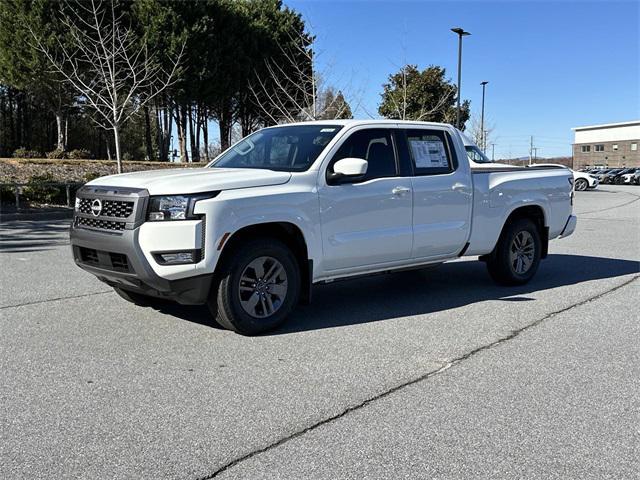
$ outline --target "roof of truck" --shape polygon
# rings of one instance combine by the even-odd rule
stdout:
[[[332,120],[328,119],[326,120],[320,120],[300,122],[277,125],[275,126],[292,125],[311,125],[315,124],[320,125],[324,125],[328,124],[333,125],[355,126],[360,125],[368,125],[380,123],[381,124],[400,124],[434,126],[451,126],[450,124],[434,122],[429,122],[405,120],[383,119],[338,119]]]

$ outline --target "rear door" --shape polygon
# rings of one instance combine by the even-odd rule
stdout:
[[[412,181],[413,199],[413,236],[412,258],[417,259],[457,255],[463,248],[468,238],[470,228],[473,191],[468,161],[466,158],[457,158],[452,138],[446,129],[431,128],[401,128],[398,142],[400,155],[405,156],[413,171]]]
[[[356,130],[345,139],[322,172],[319,182],[319,195],[322,230],[323,268],[325,272],[339,271],[343,273],[363,267],[409,259],[411,255],[412,241],[412,209],[411,178],[400,174],[394,139],[391,128],[366,128]],[[368,169],[365,178],[353,183],[331,184],[327,177],[336,161],[348,157],[367,159]]]

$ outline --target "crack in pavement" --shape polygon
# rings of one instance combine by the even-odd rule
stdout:
[[[353,412],[361,409],[374,402],[384,398],[404,388],[427,380],[471,358],[480,353],[497,347],[517,337],[521,334],[539,325],[553,317],[596,300],[625,287],[640,278],[640,275],[634,275],[632,278],[610,289],[556,311],[547,314],[535,321],[513,331],[509,334],[499,338],[492,342],[476,348],[446,363],[438,369],[430,371],[418,377],[384,391],[355,405],[348,407],[340,413],[333,415],[300,430],[279,439],[266,446],[248,453],[225,464],[212,473],[203,477],[199,476],[197,480],[210,480],[245,461],[282,445],[322,426],[333,422]]]
[[[40,304],[57,301],[69,299],[81,298],[91,296],[104,294],[113,292],[111,289],[106,291],[101,291],[78,295],[62,297],[58,297],[50,299],[43,300],[23,303],[24,304],[17,304],[4,306],[0,306],[0,310],[11,308],[15,308],[25,306],[35,305]]]

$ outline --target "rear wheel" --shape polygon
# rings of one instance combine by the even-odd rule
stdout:
[[[588,187],[588,181],[582,178],[580,178],[575,181],[575,190],[578,191],[585,191]]]
[[[535,223],[529,219],[519,219],[505,226],[494,251],[487,260],[487,267],[490,275],[497,283],[505,285],[521,285],[527,283],[535,274],[538,268],[541,256],[541,243],[540,234]]]
[[[297,260],[291,251],[281,242],[275,239],[260,239],[245,242],[235,247],[233,251],[227,255],[221,266],[219,280],[212,289],[208,302],[210,311],[220,325],[244,335],[254,335],[274,329],[283,324],[298,302],[300,290],[300,272]]]

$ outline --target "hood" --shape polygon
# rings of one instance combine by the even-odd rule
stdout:
[[[139,188],[147,189],[150,195],[185,194],[265,186],[284,184],[291,178],[291,173],[260,169],[224,168],[181,168],[177,169],[168,169],[144,171],[107,176],[96,179],[86,184],[92,186],[105,186]]]

